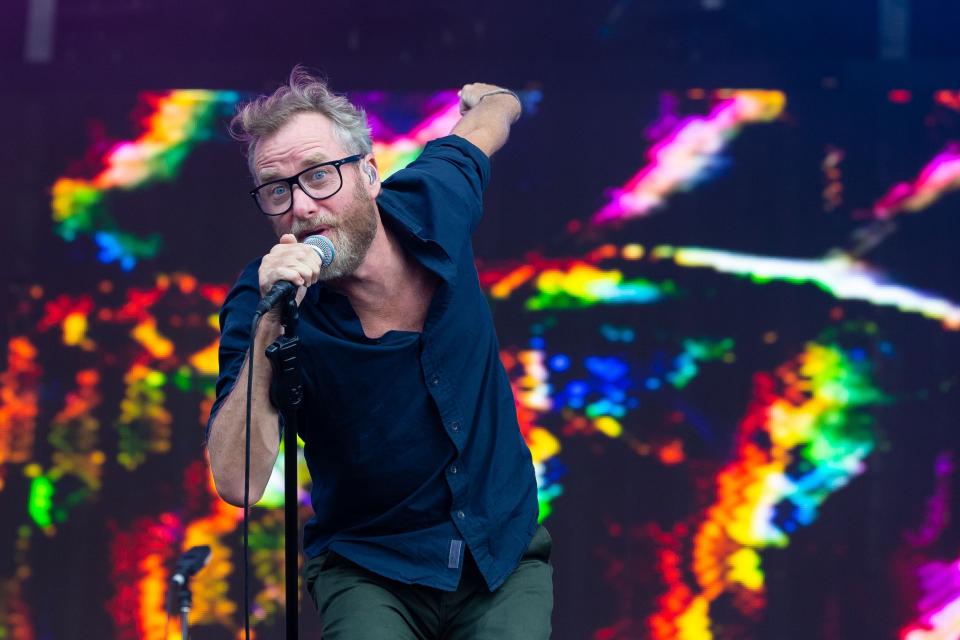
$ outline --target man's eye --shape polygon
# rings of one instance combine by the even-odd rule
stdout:
[[[319,169],[313,172],[312,172],[310,177],[312,181],[321,181],[325,179],[328,175],[328,171],[325,169]]]
[[[287,191],[287,186],[280,184],[281,185],[276,185],[272,187],[269,191],[270,197],[280,197],[285,195]]]

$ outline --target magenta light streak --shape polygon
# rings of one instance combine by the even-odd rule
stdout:
[[[906,212],[916,212],[928,207],[948,192],[960,188],[960,148],[954,143],[932,159],[921,171],[917,178],[911,183],[904,182],[895,185],[873,206],[873,213],[877,218],[884,219]]]
[[[459,101],[455,93],[451,91],[443,94],[449,93],[449,105],[431,114],[404,136],[417,142],[421,146],[433,139],[448,135],[461,117],[459,110]]]
[[[924,564],[918,571],[923,590],[925,595],[917,605],[920,616],[918,620],[902,631],[900,637],[904,640],[956,640],[960,635],[960,559],[948,563],[934,562]]]
[[[593,216],[593,224],[601,224],[619,219],[646,216],[664,204],[668,196],[679,191],[689,190],[710,177],[711,173],[718,165],[719,155],[744,124],[773,121],[781,114],[786,102],[785,94],[778,91],[735,91],[731,97],[718,103],[707,116],[688,117],[672,128],[669,133],[647,152],[648,164],[622,187],[613,191],[611,201]]]
[[[934,467],[936,479],[934,493],[926,500],[927,512],[923,523],[916,529],[906,531],[904,536],[907,542],[916,548],[924,548],[929,546],[937,540],[947,524],[950,516],[951,492],[951,477],[954,470],[952,452],[946,451],[940,453],[937,457]]]

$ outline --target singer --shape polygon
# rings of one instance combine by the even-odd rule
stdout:
[[[230,504],[242,505],[247,359],[254,358],[250,502],[261,497],[279,451],[278,414],[268,398],[272,367],[262,351],[282,333],[278,311],[267,312],[260,325],[253,354],[247,354],[251,318],[262,296],[283,280],[297,286],[304,400],[298,417],[312,484],[313,518],[304,526],[305,582],[321,616],[325,639],[471,638],[499,640],[549,638],[553,603],[550,535],[537,522],[536,486],[531,457],[519,431],[511,388],[500,360],[492,317],[478,281],[470,237],[480,219],[492,155],[503,146],[523,107],[514,92],[489,84],[466,84],[459,93],[461,118],[448,136],[431,141],[412,164],[381,183],[365,113],[298,66],[286,85],[241,107],[231,126],[234,134],[247,145],[248,164],[256,187],[251,193],[279,240],[266,255],[246,265],[221,310],[220,375],[208,429],[209,458],[218,492]],[[303,240],[319,233],[332,241],[336,256],[327,267]]]

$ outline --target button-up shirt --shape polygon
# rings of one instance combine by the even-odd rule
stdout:
[[[387,578],[451,591],[457,586],[467,547],[492,591],[514,570],[537,525],[536,485],[531,457],[519,430],[512,390],[501,362],[492,317],[478,280],[470,237],[482,214],[482,194],[489,177],[489,159],[464,138],[449,136],[428,143],[419,158],[384,182],[377,203],[383,221],[410,255],[439,278],[422,332],[389,331],[380,338],[367,338],[348,298],[320,284],[309,288],[299,310],[300,361],[305,397],[299,412],[298,429],[312,481],[311,501],[315,514],[304,529],[304,550],[310,558],[330,550]],[[245,268],[221,309],[220,377],[210,421],[234,385],[248,346],[250,320],[259,298],[258,259]]]

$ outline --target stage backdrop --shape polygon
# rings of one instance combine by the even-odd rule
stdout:
[[[536,464],[541,519],[555,537],[555,639],[947,639],[960,635],[960,529],[957,430],[960,340],[960,222],[960,92],[844,90],[827,86],[818,90],[700,88],[520,93],[527,107],[508,144],[496,157],[475,244],[480,279],[496,321],[523,432]],[[240,268],[275,242],[247,193],[250,186],[240,148],[224,133],[230,114],[249,91],[239,91],[41,92],[5,96],[4,202],[2,340],[0,370],[0,639],[179,638],[176,619],[168,627],[163,602],[172,563],[186,546],[210,544],[213,560],[194,580],[193,638],[237,638],[241,628],[240,511],[216,498],[201,443],[217,372],[217,310]],[[351,92],[370,115],[379,165],[385,177],[415,158],[427,140],[447,133],[457,119],[455,87],[420,93]],[[257,638],[280,637],[283,617],[280,459],[268,496],[251,511],[252,612]],[[309,600],[302,602],[304,637],[318,633],[318,616]],[[303,467],[302,518],[310,516]]]

